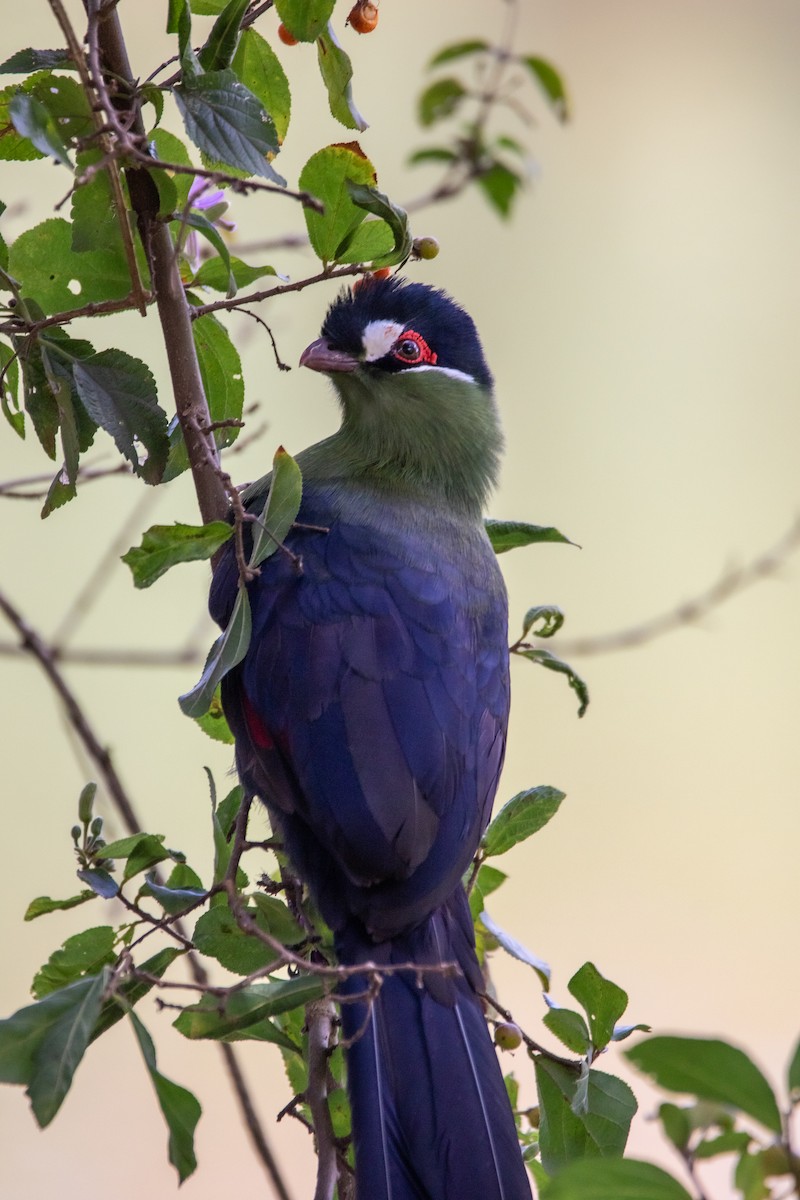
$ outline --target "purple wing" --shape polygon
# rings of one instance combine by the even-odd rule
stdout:
[[[336,519],[323,494],[305,499],[299,521],[327,528],[327,532],[295,529],[290,544],[303,569],[280,552],[266,562],[249,590],[254,619],[251,646],[244,663],[225,680],[224,703],[237,738],[238,766],[246,784],[276,812],[292,858],[312,887],[328,921],[336,927],[349,915],[358,915],[374,937],[387,937],[421,920],[452,892],[473,854],[488,819],[503,756],[508,706],[507,620],[505,598],[492,551],[477,529],[455,538],[450,522],[425,532],[415,529],[412,511],[396,514],[388,533],[367,524]],[[233,556],[215,572],[211,612],[223,625],[235,591]]]

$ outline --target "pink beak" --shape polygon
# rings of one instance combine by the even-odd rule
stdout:
[[[301,355],[299,365],[321,372],[352,372],[360,365],[358,359],[345,352],[336,350],[330,347],[325,338],[320,338],[308,346]]]

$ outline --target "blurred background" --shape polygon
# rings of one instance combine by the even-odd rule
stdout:
[[[555,525],[580,546],[536,546],[505,556],[514,627],[530,604],[555,602],[567,612],[564,640],[614,633],[675,609],[777,544],[798,517],[800,240],[796,229],[800,188],[800,10],[794,0],[522,0],[515,49],[551,59],[567,77],[574,119],[560,126],[532,89],[525,93],[538,123],[525,131],[507,114],[494,129],[528,139],[532,183],[504,223],[477,193],[417,213],[413,231],[440,239],[441,256],[408,272],[453,292],[474,315],[495,373],[509,447],[491,515]],[[630,1019],[666,1031],[723,1036],[747,1048],[783,1093],[785,1068],[800,1027],[796,905],[799,850],[800,555],[786,554],[774,576],[744,589],[698,621],[632,649],[569,658],[588,682],[593,702],[583,720],[564,680],[521,661],[513,666],[514,717],[500,800],[539,782],[560,786],[568,796],[552,825],[498,863],[512,876],[490,905],[493,918],[553,966],[553,997],[567,1004],[566,981],[586,959],[628,991]],[[114,477],[79,488],[78,499],[42,523],[38,503],[3,499],[0,586],[36,629],[51,637],[71,613],[73,646],[175,649],[203,621],[208,567],[181,566],[147,592],[136,592],[116,556],[93,577],[111,541],[121,554],[151,523],[198,520],[185,478],[157,491]],[[64,937],[103,917],[100,906],[21,923],[30,898],[76,891],[70,835],[80,788],[95,773],[74,743],[50,687],[32,660],[0,658],[5,804],[0,938],[7,969],[0,980],[0,1013],[27,1004],[31,977]],[[20,1088],[0,1090],[0,1193],[11,1198],[172,1196],[178,1183],[166,1159],[166,1133],[129,1030],[122,1024],[90,1050],[61,1113],[44,1135],[37,1131]],[[142,822],[207,869],[209,811],[204,764],[224,789],[233,756],[180,715],[175,698],[196,680],[196,667],[116,670],[70,666],[66,673],[135,800]],[[453,4],[383,0],[378,30],[367,39],[343,29],[348,3],[334,15],[355,68],[354,97],[372,126],[360,139],[390,197],[402,203],[428,190],[439,177],[432,167],[407,168],[410,151],[442,140],[416,127],[415,104],[430,56],[447,42],[494,35],[505,17],[503,0]],[[160,1071],[195,1090],[205,1110],[196,1136],[200,1169],[182,1188],[186,1200],[209,1200],[225,1189],[272,1195],[251,1152],[214,1045],[187,1044],[152,1006],[143,1013],[157,1041]],[[230,325],[242,349],[247,395],[267,433],[228,463],[242,482],[265,473],[278,443],[294,452],[335,429],[337,411],[323,379],[278,371],[263,331]],[[296,109],[278,168],[293,183],[310,152],[353,135],[330,120],[311,47],[279,47],[271,13],[257,26],[277,48],[295,89]],[[296,1122],[272,1123],[290,1096],[278,1054],[269,1046],[244,1044],[241,1058],[296,1200],[312,1194],[313,1164],[309,1137]],[[70,184],[59,167],[1,163],[6,238],[49,215]],[[100,348],[119,344],[150,363],[169,408],[169,386],[157,323],[129,315],[72,327]],[[334,285],[261,306],[289,363],[315,337]],[[135,73],[145,76],[171,54],[161,0],[122,0],[119,7]],[[261,196],[233,201],[235,248],[304,228],[301,210],[288,198]],[[498,955],[495,973],[500,995],[532,1036],[543,1035],[541,989],[530,969]],[[57,26],[44,2],[18,10],[6,50],[60,45]],[[49,469],[38,445],[1,430],[0,478],[25,477]],[[630,1140],[633,1153],[670,1164],[650,1122],[655,1096],[633,1079],[642,1106]],[[314,257],[277,251],[270,261],[296,279],[313,272]],[[532,1071],[520,1051],[507,1059],[533,1101]],[[714,1179],[714,1200],[731,1194],[724,1167]],[[109,837],[124,832],[102,795]],[[603,1069],[629,1075],[616,1049]],[[80,29],[80,5],[67,5]]]

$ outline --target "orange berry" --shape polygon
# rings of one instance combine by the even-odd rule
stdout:
[[[391,269],[388,267],[382,267],[372,272],[373,278],[378,279],[384,279],[388,278],[391,274]]]
[[[298,40],[281,21],[278,28],[278,35],[280,40],[287,46],[293,46],[298,44]]]
[[[350,12],[346,22],[358,33],[363,34],[368,33],[374,30],[378,22],[378,11],[377,4],[367,0],[358,0]]]

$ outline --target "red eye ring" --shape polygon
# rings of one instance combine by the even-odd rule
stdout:
[[[413,330],[406,330],[395,342],[392,352],[394,358],[403,363],[410,365],[416,365],[424,363],[434,365],[437,361],[437,355],[430,348],[422,335]]]

